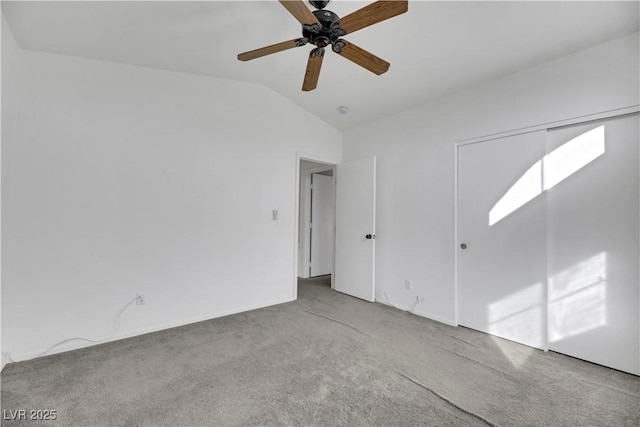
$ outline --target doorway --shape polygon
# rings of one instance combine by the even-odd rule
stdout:
[[[334,225],[324,226],[329,242],[329,254],[324,257],[329,260],[331,289],[371,302],[375,300],[375,186],[376,162],[375,157],[347,161],[337,164],[299,154],[296,158],[296,207],[294,281],[293,299],[297,298],[298,278],[309,277],[312,273],[309,262],[314,262],[315,258],[312,252],[312,241],[318,239],[319,234],[306,224],[306,219],[310,218],[311,204],[311,174],[320,181],[326,181],[325,175],[332,180],[333,195],[325,198],[333,201],[334,207],[325,215],[333,220]],[[332,174],[325,173],[332,170]]]
[[[332,277],[334,271],[335,253],[335,192],[334,165],[326,164],[300,158],[299,195],[298,242],[298,278],[303,279],[326,276],[333,283]]]

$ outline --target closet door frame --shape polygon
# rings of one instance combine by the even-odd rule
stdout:
[[[459,299],[458,276],[459,262],[458,257],[459,253],[458,244],[463,236],[459,236],[458,222],[457,220],[459,211],[458,200],[458,147],[470,144],[479,143],[494,140],[500,138],[538,131],[547,131],[557,128],[569,126],[604,119],[613,118],[640,112],[640,105],[628,107],[561,120],[555,121],[533,126],[466,139],[460,140],[456,142],[454,152],[454,175],[455,179],[454,186],[454,210],[456,219],[454,233],[454,275],[455,283],[454,287],[455,297],[455,325],[459,325]],[[548,351],[548,345],[545,341],[544,351]],[[547,236],[547,242],[549,242],[549,236]]]

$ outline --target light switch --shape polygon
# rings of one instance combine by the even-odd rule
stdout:
[[[279,210],[275,209],[272,212],[272,217],[274,221],[278,220],[278,211]]]

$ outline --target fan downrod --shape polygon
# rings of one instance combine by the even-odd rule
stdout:
[[[331,0],[308,0],[309,5],[310,4],[317,9],[321,9],[320,10],[326,7],[330,1]]]

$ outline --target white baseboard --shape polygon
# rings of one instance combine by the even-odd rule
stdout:
[[[409,312],[418,316],[422,317],[442,323],[448,325],[457,327],[459,325],[451,320],[432,315],[418,310],[411,310],[411,308],[398,304],[393,304],[384,300],[376,299],[375,301],[385,305],[389,306],[405,311]]]
[[[151,333],[195,323],[258,309],[288,302],[294,301],[293,297],[279,300],[236,308],[232,310],[224,311],[204,316],[196,317],[185,320],[158,325],[117,334],[116,336],[97,342],[88,342],[84,341],[72,342],[67,345],[62,345],[52,350],[46,354],[41,354],[48,349],[46,347],[39,350],[15,354],[11,354],[11,358],[13,362],[23,361],[79,349],[93,346]],[[2,364],[2,369],[8,363],[3,357]]]

